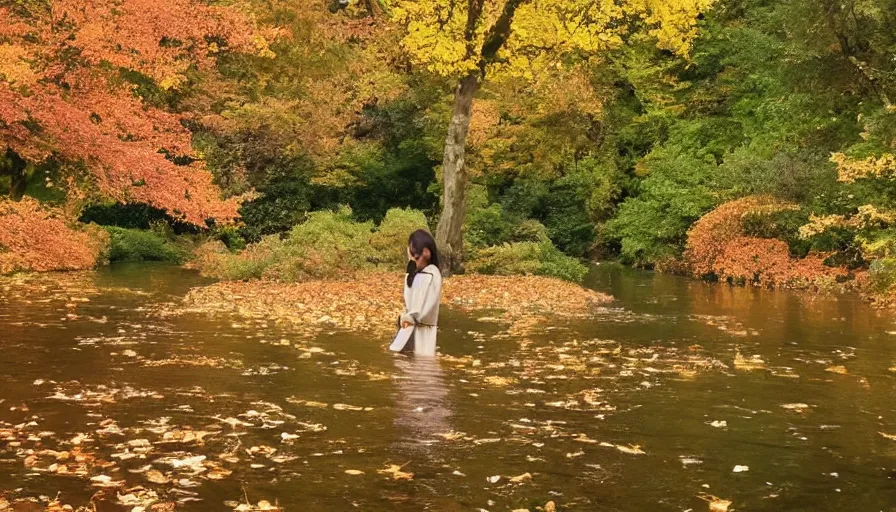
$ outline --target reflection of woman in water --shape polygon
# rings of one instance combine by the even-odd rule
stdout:
[[[437,327],[442,280],[439,264],[438,251],[433,237],[424,230],[418,230],[410,235],[408,243],[409,265],[404,287],[404,295],[405,309],[399,320],[402,328],[414,326],[412,346],[415,354],[421,356],[436,356],[436,347]]]
[[[450,421],[451,411],[444,375],[437,358],[407,358],[399,356],[395,358],[396,373],[394,381],[398,392],[396,403],[396,412],[395,425],[399,432],[400,444],[405,444],[407,451],[414,451],[414,446],[428,445],[440,440],[436,435],[451,431]]]

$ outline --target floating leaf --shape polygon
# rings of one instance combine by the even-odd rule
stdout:
[[[532,475],[528,472],[521,475],[510,478],[508,480],[512,483],[523,483],[532,479]]]
[[[384,469],[377,470],[379,474],[384,474],[391,475],[393,480],[412,480],[414,476],[413,473],[401,471],[407,464],[407,463],[401,466],[392,464],[389,465]]]
[[[165,484],[169,482],[169,478],[157,470],[151,470],[147,471],[145,477],[149,482],[157,484]]]
[[[729,500],[725,500],[721,498],[711,495],[702,493],[697,497],[707,502],[709,507],[709,512],[728,512],[728,508],[733,502]]]

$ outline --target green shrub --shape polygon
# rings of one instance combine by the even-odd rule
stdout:
[[[514,229],[514,225],[506,216],[500,204],[492,204],[478,208],[471,208],[467,215],[464,235],[465,243],[470,250],[474,251],[483,248],[503,244],[511,241],[511,235]]]
[[[407,260],[406,248],[408,236],[417,229],[429,229],[425,215],[418,210],[394,208],[387,211],[386,215],[376,231],[370,236],[370,241],[374,254],[374,263],[396,269],[403,268]]]
[[[486,274],[509,275],[537,275],[557,278],[578,283],[582,282],[587,272],[587,267],[574,258],[565,255],[549,242],[520,242],[485,248],[479,251],[474,259],[467,264],[470,271]]]
[[[333,278],[373,266],[374,252],[369,240],[373,229],[373,223],[369,222],[360,223],[352,220],[350,208],[343,207],[336,211],[320,211],[309,214],[307,221],[294,227],[273,254],[272,263],[264,270],[263,277],[281,281],[298,281],[317,278]]]
[[[216,226],[213,232],[213,237],[217,240],[221,241],[229,250],[241,250],[246,248],[247,244],[243,236],[242,229],[236,225]]]
[[[515,226],[511,235],[511,242],[549,242],[550,240],[547,229],[543,224],[536,220],[531,219],[527,219]]]
[[[885,258],[873,261],[869,267],[869,287],[872,292],[882,294],[890,291],[896,284],[896,259],[892,258]]]
[[[177,263],[181,263],[186,260],[186,252],[176,246],[168,239],[153,231],[123,228],[110,226],[104,228],[110,235],[111,242],[109,256],[110,262],[133,261],[163,261]]]
[[[406,262],[405,248],[408,235],[414,230],[428,227],[425,216],[419,211],[407,209],[390,209],[377,230],[372,223],[353,221],[351,210],[344,207],[337,211],[322,211],[311,213],[307,221],[296,226],[282,239],[277,235],[266,236],[239,253],[230,252],[218,239],[207,243],[196,251],[196,265],[206,275],[228,280],[268,279],[289,282],[350,276],[356,271],[380,268],[387,270],[401,270]],[[520,223],[508,234],[508,238],[520,241],[479,249],[471,258],[469,267],[472,272],[506,275],[526,274],[548,276],[576,282],[582,281],[588,269],[577,260],[565,255],[550,242],[543,224],[531,220]]]
[[[402,269],[406,260],[404,249],[408,235],[414,230],[427,227],[425,216],[420,211],[399,209],[390,210],[377,231],[372,222],[358,222],[352,219],[352,211],[344,206],[337,211],[320,211],[309,214],[306,222],[296,225],[283,239],[278,235],[268,235],[237,254],[230,252],[220,240],[206,244],[196,252],[196,264],[205,275],[228,280],[267,279],[289,282],[349,276],[356,271],[381,267],[394,270]]]

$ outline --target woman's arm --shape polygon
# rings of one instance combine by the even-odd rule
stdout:
[[[439,304],[440,300],[442,279],[440,275],[433,275],[425,294],[423,304],[417,317],[418,321],[422,318],[427,318]]]

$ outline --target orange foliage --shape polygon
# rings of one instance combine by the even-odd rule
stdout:
[[[206,115],[201,121],[207,128],[220,133],[265,133],[271,143],[287,149],[319,158],[326,162],[350,142],[350,131],[363,117],[363,107],[396,98],[407,89],[403,74],[393,72],[393,65],[399,54],[398,33],[377,18],[358,16],[359,5],[351,5],[348,13],[330,14],[318,0],[271,0],[265,9],[275,12],[289,12],[295,16],[287,32],[291,43],[284,51],[281,63],[274,66],[271,77],[263,76],[258,85],[266,87],[263,95],[235,92],[236,97],[223,112]],[[339,182],[344,176],[323,165],[321,183]]]
[[[19,202],[4,200],[0,201],[0,274],[23,271],[73,270],[91,268],[96,265],[108,243],[108,234],[96,226],[77,231],[69,226],[74,224],[59,210],[42,208],[36,200],[26,198]]]
[[[44,11],[0,8],[0,54],[10,57],[0,63],[0,142],[30,160],[39,161],[52,156],[86,164],[92,175],[91,190],[122,202],[142,202],[158,207],[188,222],[202,226],[207,218],[226,221],[236,217],[237,202],[222,200],[203,164],[176,165],[162,154],[190,156],[191,133],[181,125],[182,117],[143,104],[132,85],[122,82],[118,70],[136,71],[151,78],[163,89],[176,88],[185,82],[189,68],[210,69],[223,41],[233,49],[268,52],[264,38],[254,31],[252,21],[230,8],[209,6],[196,0],[126,0],[114,3],[65,0],[52,2]]]
[[[769,196],[751,196],[725,203],[705,215],[689,229],[685,258],[695,276],[713,275],[730,282],[773,287],[806,287],[849,275],[848,270],[824,266],[824,255],[812,254],[802,259],[791,258],[788,246],[785,241],[744,236],[744,218],[750,214],[769,214],[798,207]]]

